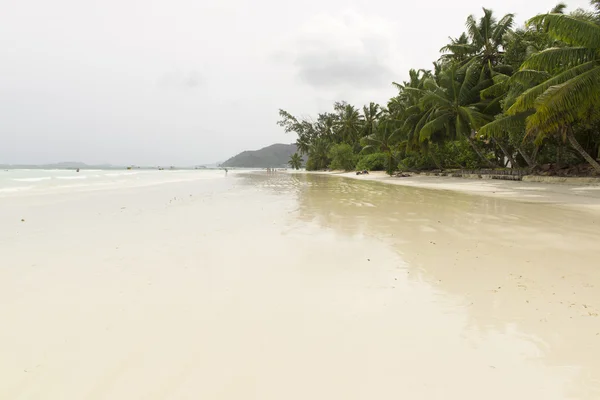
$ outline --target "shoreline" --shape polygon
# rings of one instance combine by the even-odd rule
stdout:
[[[518,181],[489,179],[471,179],[462,177],[434,176],[419,174],[413,174],[409,177],[391,177],[382,171],[374,171],[366,175],[358,175],[354,172],[330,171],[294,171],[290,173],[314,174],[376,182],[387,184],[434,190],[454,191],[474,195],[505,199],[523,202],[552,204],[600,214],[600,184],[584,183],[577,181],[563,182],[556,181],[552,183],[529,180]],[[576,178],[561,178],[565,179],[578,179]]]

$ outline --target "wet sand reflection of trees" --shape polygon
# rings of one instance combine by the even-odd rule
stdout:
[[[520,336],[534,344],[546,363],[557,367],[566,365],[581,366],[583,373],[578,377],[591,393],[596,393],[600,371],[597,360],[600,356],[600,346],[590,346],[600,340],[600,321],[594,285],[600,281],[597,271],[586,271],[586,277],[571,271],[576,266],[579,272],[594,259],[600,259],[600,234],[592,218],[578,212],[547,205],[468,195],[455,192],[389,185],[376,182],[306,174],[280,174],[264,178],[259,185],[277,192],[285,189],[297,197],[298,208],[295,214],[299,220],[334,229],[338,234],[358,236],[363,235],[385,241],[408,263],[412,272],[408,279],[425,280],[439,289],[462,300],[462,308],[468,313],[469,321],[466,330],[476,337],[508,334]]]

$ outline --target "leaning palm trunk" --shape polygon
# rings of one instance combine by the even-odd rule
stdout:
[[[443,170],[443,168],[440,162],[435,155],[433,151],[429,150],[429,154],[434,163],[439,170]]]
[[[517,150],[521,155],[527,164],[530,168],[534,168],[536,165],[535,159],[534,158],[536,154],[536,151],[533,155],[533,157],[531,157],[527,154],[528,153],[521,148],[522,147],[517,147]]]
[[[388,148],[387,152],[388,158],[388,162],[387,171],[386,171],[388,175],[392,176],[395,170],[394,161],[393,163],[394,159],[392,152]]]
[[[472,139],[473,138],[468,137],[467,140],[473,149],[482,160],[491,167],[494,168],[498,166],[496,164],[492,162],[483,155]]]
[[[566,128],[566,135],[569,141],[573,148],[579,152],[583,157],[594,169],[598,173],[600,173],[600,164],[589,155],[578,142],[575,137],[571,128]]]
[[[501,150],[505,156],[509,161],[511,164],[511,168],[520,168],[519,164],[516,161],[513,156],[504,145],[501,141],[502,140],[497,140],[493,138],[492,139],[494,142]]]

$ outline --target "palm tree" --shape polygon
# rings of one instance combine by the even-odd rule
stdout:
[[[474,59],[476,59],[481,66],[487,73],[488,78],[493,72],[510,73],[510,68],[501,64],[504,52],[505,35],[510,32],[514,21],[514,14],[507,14],[498,21],[493,15],[493,11],[489,9],[483,8],[484,15],[477,21],[473,15],[468,17],[466,22],[467,34],[463,33],[458,39],[451,39],[451,43],[443,47],[440,51],[444,53],[441,58],[441,61],[446,63],[449,61],[456,62],[462,65]]]
[[[373,133],[372,129],[373,123],[377,121],[382,115],[384,111],[379,105],[373,102],[370,102],[369,106],[363,106],[363,136],[367,136]]]
[[[364,124],[363,117],[355,107],[349,104],[343,102],[341,103],[337,103],[333,106],[338,115],[338,119],[335,124],[336,130],[345,143],[356,144],[358,141]]]
[[[321,137],[318,137],[312,141],[308,152],[309,156],[307,163],[307,169],[311,169],[316,170],[325,169],[329,164],[329,151],[331,142],[325,138]]]
[[[538,136],[538,140],[549,134],[559,134],[568,139],[570,143],[595,170],[600,173],[600,165],[576,140],[572,127],[579,120],[600,120],[600,114],[596,111],[600,105],[600,24],[587,18],[561,14],[548,13],[534,17],[528,21],[529,25],[541,26],[552,38],[564,42],[567,46],[550,48],[533,55],[523,64],[522,70],[530,69],[549,72],[552,76],[541,83],[525,91],[507,111],[510,116],[534,110],[533,114],[527,117],[526,125],[527,132]]]
[[[298,170],[300,169],[304,160],[302,158],[299,153],[295,153],[290,156],[290,160],[288,161],[288,165],[293,169]]]
[[[480,100],[480,92],[487,83],[480,80],[481,65],[474,60],[460,69],[456,64],[450,67],[441,74],[439,84],[433,80],[429,80],[425,85],[426,89],[410,89],[420,91],[423,95],[421,102],[422,108],[426,110],[420,121],[415,126],[415,130],[421,142],[428,141],[436,141],[459,138],[464,138],[484,162],[491,166],[496,166],[479,150],[474,141],[476,131],[491,118],[485,114],[488,104]]]
[[[372,133],[364,138],[363,139],[364,146],[362,151],[367,153],[373,150],[380,152],[385,153],[388,159],[387,166],[387,173],[391,176],[396,169],[396,162],[394,162],[394,147],[397,142],[397,136],[400,131],[397,121],[393,120],[386,116],[378,121],[373,121]]]

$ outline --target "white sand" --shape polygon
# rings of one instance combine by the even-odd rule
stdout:
[[[0,399],[542,399],[600,399],[600,271],[600,219],[594,214],[546,204],[531,204],[486,197],[317,176],[284,174],[225,178],[129,188],[0,198]]]

